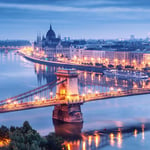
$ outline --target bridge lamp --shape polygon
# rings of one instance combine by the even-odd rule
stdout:
[[[88,92],[90,94],[93,92],[89,89]]]
[[[96,91],[95,90],[95,94],[98,94],[100,92]]]
[[[36,96],[35,95],[34,100],[38,100],[39,98],[40,97]]]
[[[50,95],[52,99],[53,93],[54,92],[50,92]]]
[[[19,103],[16,101],[14,101],[15,106],[17,104]]]
[[[133,88],[136,89],[137,87],[136,83]]]
[[[7,103],[10,103],[11,101],[11,99],[9,99],[8,98]]]
[[[83,92],[82,96],[85,97],[85,94]]]
[[[122,90],[120,88],[116,91],[121,92]]]
[[[115,89],[112,87],[110,87],[110,91],[113,91]]]
[[[71,100],[69,95],[67,95],[67,99],[68,101]]]
[[[42,101],[46,100],[45,97],[42,97],[41,99]]]

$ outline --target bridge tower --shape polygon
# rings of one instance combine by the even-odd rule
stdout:
[[[53,115],[53,119],[60,120],[60,121],[73,123],[74,122],[83,122],[81,110],[79,100],[78,82],[78,74],[76,70],[74,69],[59,69],[56,73],[57,79],[59,79],[60,83],[62,80],[62,83],[58,85],[57,84],[56,94],[56,98],[60,100],[60,101],[63,100],[63,101],[65,100],[68,104],[66,104],[56,105],[54,108]],[[69,104],[70,103],[71,103],[74,102],[74,104]]]

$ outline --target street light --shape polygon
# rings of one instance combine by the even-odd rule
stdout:
[[[39,99],[39,96],[35,96],[34,99],[35,101]]]
[[[113,91],[115,89],[112,87],[110,87],[110,91]]]
[[[83,92],[82,96],[85,97],[85,94]]]
[[[7,103],[10,103],[11,101],[11,99],[9,99],[8,98]]]
[[[113,87],[110,87],[110,93],[113,93],[114,89]]]
[[[16,101],[14,101],[14,105],[17,106],[15,105],[19,103]]]
[[[85,62],[87,59],[87,57],[84,57]]]
[[[95,91],[96,96],[99,92],[97,91]]]
[[[46,100],[45,97],[42,97],[41,100],[44,101]]]
[[[88,92],[90,94],[93,92],[89,89]]]
[[[51,100],[53,96],[53,92],[50,92]]]
[[[120,88],[116,91],[121,92],[122,90]]]

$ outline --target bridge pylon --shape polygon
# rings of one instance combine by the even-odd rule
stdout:
[[[76,70],[74,69],[58,69],[56,73],[57,79],[59,79],[61,83],[62,80],[62,83],[58,85],[57,84],[56,93],[56,99],[62,100],[64,101],[65,99],[66,103],[67,104],[56,105],[53,112],[53,119],[60,120],[60,121],[73,123],[74,122],[83,122],[83,120],[80,106],[79,99],[78,82],[78,74]],[[70,103],[75,102],[72,104]]]

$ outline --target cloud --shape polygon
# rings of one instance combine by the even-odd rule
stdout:
[[[78,7],[65,6],[49,5],[44,5],[23,4],[7,3],[0,3],[0,7],[3,8],[9,8],[20,9],[37,10],[43,11],[60,12],[79,12],[88,13],[86,12],[93,13],[91,12],[96,13],[100,12],[103,13],[122,12],[128,12],[126,13],[133,12],[142,12],[149,13],[150,11],[150,9],[142,8],[136,8],[120,7],[109,7],[111,6],[107,7],[106,6],[104,7],[98,7],[92,8],[82,7],[78,8]]]

